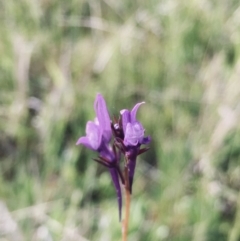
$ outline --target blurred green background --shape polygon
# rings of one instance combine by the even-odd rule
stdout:
[[[138,116],[152,140],[149,151],[138,159],[132,198],[129,237],[129,241],[226,241],[240,241],[240,235],[240,103],[240,5],[238,0],[223,1],[189,0],[134,1],[128,0],[119,1],[109,0],[98,1],[62,0],[1,0],[0,5],[0,203],[0,241],[51,241],[55,240],[68,241],[110,241],[121,240],[121,225],[118,221],[117,203],[114,189],[107,171],[92,160],[97,154],[75,144],[78,138],[85,134],[85,123],[95,117],[93,103],[97,93],[103,93],[112,116],[117,116],[122,108],[130,109],[139,101],[147,102],[139,111]]]

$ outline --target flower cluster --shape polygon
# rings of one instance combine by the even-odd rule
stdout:
[[[96,117],[94,121],[88,121],[86,127],[86,136],[80,137],[77,142],[77,145],[81,144],[88,148],[98,152],[99,156],[94,160],[108,168],[116,191],[118,200],[119,216],[121,221],[122,198],[121,187],[120,183],[126,186],[125,187],[131,194],[137,156],[148,150],[148,148],[141,148],[141,144],[148,144],[150,141],[150,137],[144,137],[144,129],[141,123],[137,121],[136,116],[138,109],[144,102],[136,104],[131,111],[124,109],[120,111],[120,117],[118,121],[111,122],[105,100],[101,94],[98,94],[95,101],[94,106]],[[125,158],[124,170],[121,170],[120,164],[121,156],[122,154]]]

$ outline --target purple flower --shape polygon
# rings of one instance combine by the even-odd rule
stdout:
[[[101,152],[103,147],[104,146],[108,146],[110,142],[111,138],[111,123],[105,100],[101,94],[98,94],[95,100],[94,107],[96,114],[97,118],[96,116],[94,123],[93,121],[89,121],[87,122],[86,131],[86,136],[82,137],[79,138],[76,144],[82,144],[86,146],[86,147],[96,151]]]
[[[144,137],[144,129],[140,122],[137,121],[136,116],[138,109],[141,105],[145,103],[146,102],[142,102],[135,105],[131,112],[129,110],[125,109],[121,110],[120,112],[122,116],[122,126],[124,134],[124,142],[125,146],[135,146],[143,144],[148,144],[150,141],[149,137]]]
[[[117,193],[119,210],[119,216],[121,221],[122,198],[121,189],[119,179],[120,171],[119,166],[120,154],[116,152],[115,146],[113,149],[110,144],[112,135],[111,122],[107,108],[106,103],[102,95],[98,94],[95,100],[94,107],[96,113],[96,117],[94,122],[92,121],[88,121],[86,127],[86,136],[80,137],[77,142],[76,145],[82,144],[88,148],[98,152],[99,154],[99,159],[93,159],[100,163],[109,168],[112,180]]]
[[[123,142],[125,151],[124,151],[128,161],[127,166],[128,170],[129,180],[130,192],[132,192],[132,187],[135,169],[136,163],[136,159],[138,155],[146,151],[147,149],[145,148],[141,150],[140,149],[141,144],[148,144],[150,141],[150,137],[144,137],[144,133],[145,131],[142,125],[138,120],[137,122],[136,116],[138,109],[141,105],[145,103],[146,102],[142,102],[137,104],[136,104],[131,111],[124,109],[120,111],[121,115],[123,134],[124,132],[124,138]]]
[[[136,115],[139,108],[144,102],[136,104],[132,110],[130,111],[126,109],[120,111],[121,115],[119,121],[111,122],[105,100],[101,94],[98,94],[94,103],[94,108],[96,113],[96,117],[94,121],[88,121],[86,127],[86,136],[80,137],[77,142],[77,145],[81,144],[90,149],[95,151],[99,154],[98,158],[94,160],[108,168],[116,191],[118,200],[119,216],[121,221],[122,197],[121,188],[119,178],[128,191],[132,192],[132,187],[136,163],[137,156],[149,149],[146,147],[141,149],[141,144],[148,144],[150,141],[150,137],[145,137],[144,134],[145,131],[141,123],[136,119]],[[123,173],[120,167],[121,152],[125,157],[125,168]],[[114,137],[114,141],[112,141],[112,136]]]

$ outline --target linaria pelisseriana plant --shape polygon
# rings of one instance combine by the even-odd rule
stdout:
[[[105,101],[102,95],[98,94],[95,101],[94,106],[96,117],[94,121],[88,121],[86,127],[86,136],[80,137],[76,144],[80,144],[99,153],[99,157],[94,159],[92,159],[108,168],[116,191],[118,200],[119,218],[121,221],[122,199],[121,187],[120,183],[124,186],[126,198],[125,219],[122,223],[123,227],[122,232],[123,236],[123,240],[127,240],[127,234],[130,205],[130,195],[132,192],[132,188],[137,156],[148,150],[148,148],[141,148],[141,144],[147,144],[151,141],[149,136],[145,137],[144,134],[145,131],[142,125],[136,118],[136,116],[138,109],[144,102],[136,104],[131,111],[124,109],[120,111],[120,116],[118,121],[111,121]],[[121,170],[120,166],[121,156],[124,155],[124,170]]]

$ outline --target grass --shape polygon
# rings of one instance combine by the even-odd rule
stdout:
[[[0,212],[4,214],[0,218],[0,240],[88,240],[95,241],[120,240],[122,226],[118,221],[117,203],[114,190],[107,172],[91,160],[96,154],[75,145],[76,139],[85,133],[85,122],[94,118],[93,101],[99,91],[106,99],[111,114],[117,116],[122,108],[131,108],[138,100],[146,102],[137,115],[152,138],[151,149],[139,159],[134,184],[131,208],[129,240],[210,241],[221,240],[240,241],[239,168],[239,101],[240,93],[239,72],[240,68],[239,55],[239,15],[240,7],[238,1],[172,1],[85,1],[49,1],[9,0],[0,2],[0,134]]]

